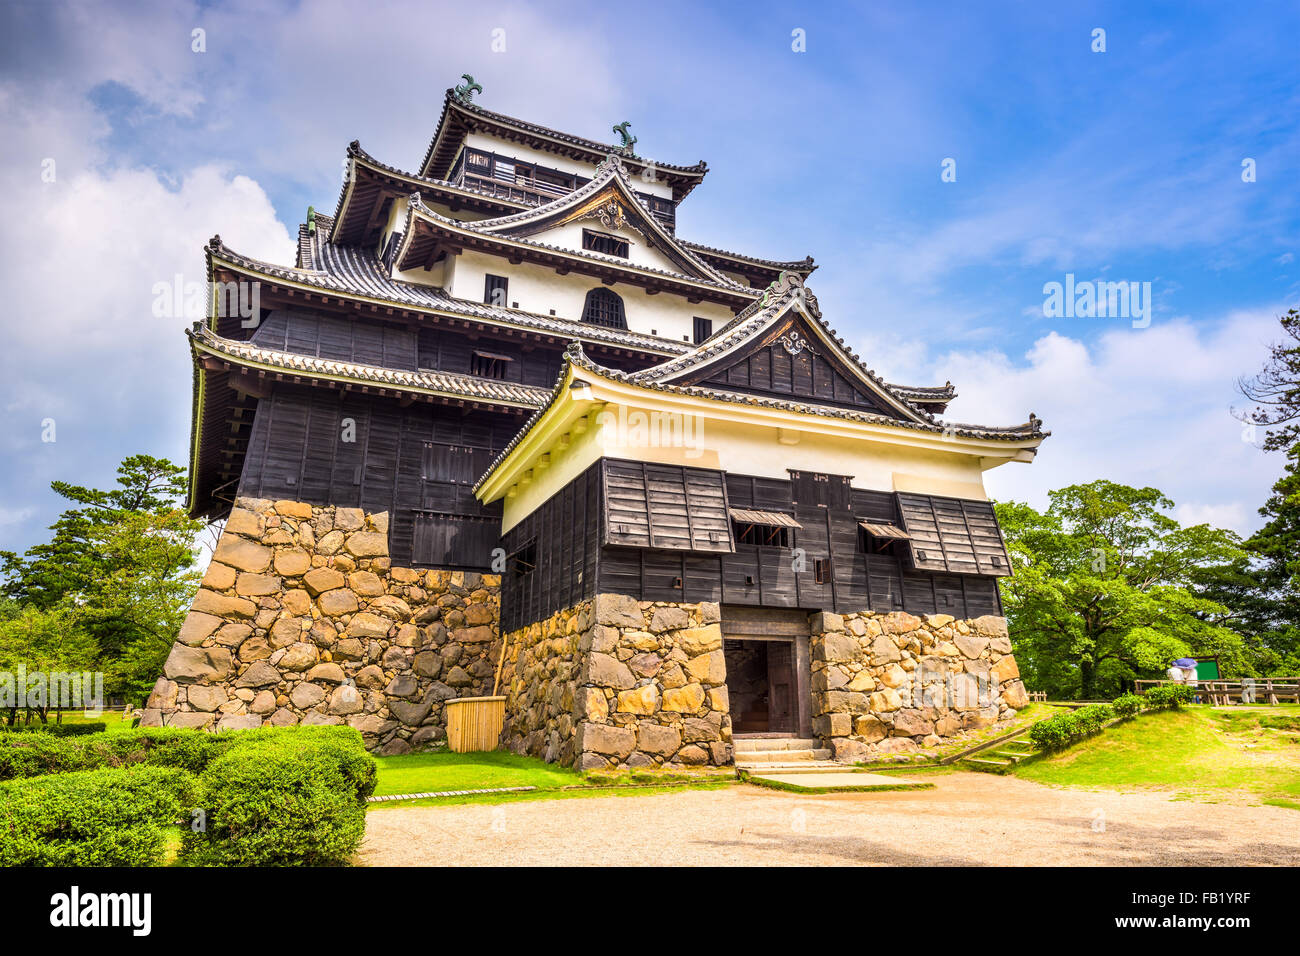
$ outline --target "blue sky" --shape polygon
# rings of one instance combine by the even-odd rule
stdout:
[[[1300,71],[1294,58],[1300,11],[1294,4],[1180,4],[894,3],[807,10],[802,4],[606,4],[276,3],[17,3],[0,10],[0,170],[11,210],[0,229],[0,275],[11,298],[0,386],[7,422],[0,487],[0,548],[21,549],[36,541],[59,510],[49,480],[106,484],[119,458],[138,451],[187,458],[191,380],[182,319],[152,316],[153,285],[177,274],[202,279],[202,243],[215,232],[249,254],[291,262],[291,236],[309,204],[333,211],[346,143],[355,138],[383,161],[415,168],[437,123],[443,91],[469,71],[485,86],[482,105],[606,141],[613,123],[630,119],[641,153],[672,163],[710,162],[710,175],[678,212],[681,236],[774,258],[816,257],[812,286],[828,319],[876,370],[899,382],[957,384],[951,418],[995,424],[1020,422],[1033,409],[1054,433],[1033,466],[1008,465],[987,475],[991,494],[1043,503],[1047,489],[1099,477],[1160,487],[1180,504],[1180,517],[1247,530],[1282,462],[1259,451],[1230,414],[1236,378],[1258,370],[1278,314],[1299,300]],[[1114,318],[1044,319],[1042,286],[1065,277],[1150,282],[1155,305],[1149,329]],[[955,160],[956,182],[940,181],[943,160]],[[1242,182],[1241,162],[1254,159],[1257,181]],[[57,441],[41,442],[44,420],[55,420]],[[206,51],[192,52],[193,29],[203,29]],[[1094,29],[1105,30],[1105,52],[1092,52]],[[794,30],[806,36],[806,52],[791,49]],[[505,52],[491,49],[496,29],[504,30]],[[50,183],[40,173],[51,158],[58,173]]]

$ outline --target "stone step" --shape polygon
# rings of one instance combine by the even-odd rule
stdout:
[[[821,747],[820,741],[814,738],[745,737],[733,737],[733,750],[737,753],[760,751],[814,750]]]
[[[1000,759],[990,759],[979,757],[964,758],[963,763],[973,770],[1000,774],[1007,773],[1016,765],[1016,761]]]
[[[800,762],[829,759],[832,755],[832,750],[824,748],[812,749],[760,751],[747,751],[735,753],[735,758],[737,762],[766,764],[776,762]]]
[[[843,764],[828,760],[824,761],[819,760],[794,763],[764,763],[746,764],[740,761],[736,765],[737,770],[751,773],[768,774],[774,773],[787,774],[817,774],[854,772]]]

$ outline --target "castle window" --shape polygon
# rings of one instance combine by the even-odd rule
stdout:
[[[820,584],[828,583],[830,579],[830,558],[819,558],[814,560],[814,573],[815,583]]]
[[[486,273],[485,282],[484,303],[501,307],[505,307],[507,303],[508,278]]]
[[[512,357],[496,353],[476,350],[471,353],[470,373],[477,376],[495,379],[506,379],[508,364],[513,361]]]
[[[713,321],[707,318],[693,317],[693,340],[695,344],[701,343],[708,339],[713,333]]]
[[[617,294],[606,288],[597,288],[587,292],[582,318],[584,322],[611,328],[627,329],[623,301]]]
[[[537,563],[537,549],[535,538],[507,557],[507,566],[511,574],[516,578],[520,578],[529,574],[535,570]]]
[[[629,253],[629,241],[616,236],[584,229],[583,234],[583,249],[628,259]]]
[[[769,547],[786,548],[790,547],[788,528],[738,522],[733,522],[733,528],[736,544],[767,546]]]

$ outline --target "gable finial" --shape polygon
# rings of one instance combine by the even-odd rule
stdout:
[[[622,152],[633,156],[632,148],[638,141],[637,137],[631,136],[628,130],[631,124],[630,121],[624,121],[613,126],[612,130],[621,136],[622,141],[618,148]]]
[[[307,213],[307,230],[309,235],[314,235],[316,229],[315,214],[314,206],[309,205]]]
[[[462,74],[462,78],[465,82],[455,87],[452,93],[459,102],[466,105],[470,104],[474,93],[482,94],[483,90],[482,85],[476,82],[471,74]]]

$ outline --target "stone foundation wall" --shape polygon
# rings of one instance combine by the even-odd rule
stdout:
[[[945,615],[915,616],[901,612],[882,614],[863,612],[843,615],[823,613],[813,615],[811,653],[814,732],[828,743],[838,760],[911,752],[1011,718],[1028,700],[1008,638],[1005,617],[987,616],[968,621]]]
[[[507,635],[505,673],[509,675],[503,741],[510,750],[585,769],[624,767],[724,765],[731,763],[731,732],[718,605],[641,602],[623,595],[604,594]]]
[[[448,698],[491,695],[498,653],[499,575],[390,567],[387,541],[388,513],[368,514],[353,508],[316,507],[300,502],[239,498],[234,505],[200,589],[145,708],[141,724],[223,729],[292,724],[348,724],[361,730],[369,748],[388,755],[421,748],[445,739],[444,703]]]

